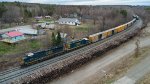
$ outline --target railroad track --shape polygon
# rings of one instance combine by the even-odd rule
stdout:
[[[2,76],[15,71],[20,69],[20,67],[14,67],[16,68],[12,68],[8,70],[6,70],[2,72],[0,72],[0,76]]]
[[[28,74],[32,74],[32,71],[34,71],[41,68],[51,64],[53,64],[59,61],[75,55],[78,53],[82,53],[95,46],[103,43],[109,40],[110,39],[114,39],[120,36],[120,35],[124,35],[125,33],[130,32],[130,31],[135,29],[140,22],[143,22],[140,20],[136,22],[132,27],[135,27],[133,28],[129,28],[126,30],[122,32],[112,36],[103,40],[90,45],[84,47],[79,49],[63,55],[49,60],[33,65],[25,68],[22,68],[22,69],[18,67],[5,71],[0,73],[0,82],[1,84],[5,84],[11,81],[12,80],[14,80],[18,78]]]

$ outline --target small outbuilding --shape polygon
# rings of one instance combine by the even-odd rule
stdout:
[[[50,24],[52,23],[44,22],[46,23],[42,23],[40,24],[43,29],[53,29],[51,30],[55,29],[55,24]]]
[[[80,21],[76,18],[60,18],[58,21],[59,24],[63,24],[72,25],[76,25],[76,26],[80,25]]]
[[[52,17],[48,15],[49,16],[45,16],[46,19],[50,19]]]

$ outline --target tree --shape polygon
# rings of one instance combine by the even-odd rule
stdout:
[[[54,32],[52,32],[52,45],[55,46],[56,46],[56,40]]]
[[[48,15],[51,15],[49,16],[53,15],[53,14],[55,10],[56,9],[52,6],[48,6],[47,8],[46,6],[46,9],[48,13]]]
[[[17,5],[16,6],[20,7],[21,5],[22,4],[18,1],[13,2]]]
[[[127,11],[125,10],[121,10],[120,12],[123,16],[125,19],[127,16]]]
[[[8,7],[8,11],[4,12],[4,14],[2,16],[2,22],[6,23],[10,23],[9,24],[11,27],[11,23],[20,23],[21,21],[21,19],[20,8],[16,6],[8,6],[7,9]]]
[[[60,32],[57,32],[57,43],[55,44],[59,45],[63,42],[62,41],[61,37]]]
[[[4,3],[1,3],[0,6],[0,19],[2,17],[3,13],[7,11],[6,6],[5,8]]]
[[[32,13],[25,8],[24,11],[24,15],[26,16],[23,16],[29,18],[32,17]]]

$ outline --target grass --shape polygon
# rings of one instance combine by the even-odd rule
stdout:
[[[5,55],[16,54],[21,53],[32,50],[39,49],[41,47],[41,43],[37,41],[33,40],[35,41],[29,41],[21,43],[15,45],[11,44],[7,44],[2,42],[0,42],[0,55]]]
[[[46,22],[53,23],[55,22],[51,19],[42,19],[37,22],[39,23],[43,23]]]
[[[88,32],[90,29],[91,27],[92,29],[92,25],[90,24],[82,24],[78,26],[70,26],[76,30],[74,31],[81,32]]]

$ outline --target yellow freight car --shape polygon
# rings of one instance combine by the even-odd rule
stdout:
[[[98,41],[98,37],[99,38],[97,34],[98,33],[94,34],[89,36],[89,40],[90,42],[94,42]]]
[[[118,34],[121,30],[121,26],[119,26],[117,27],[116,28]]]

